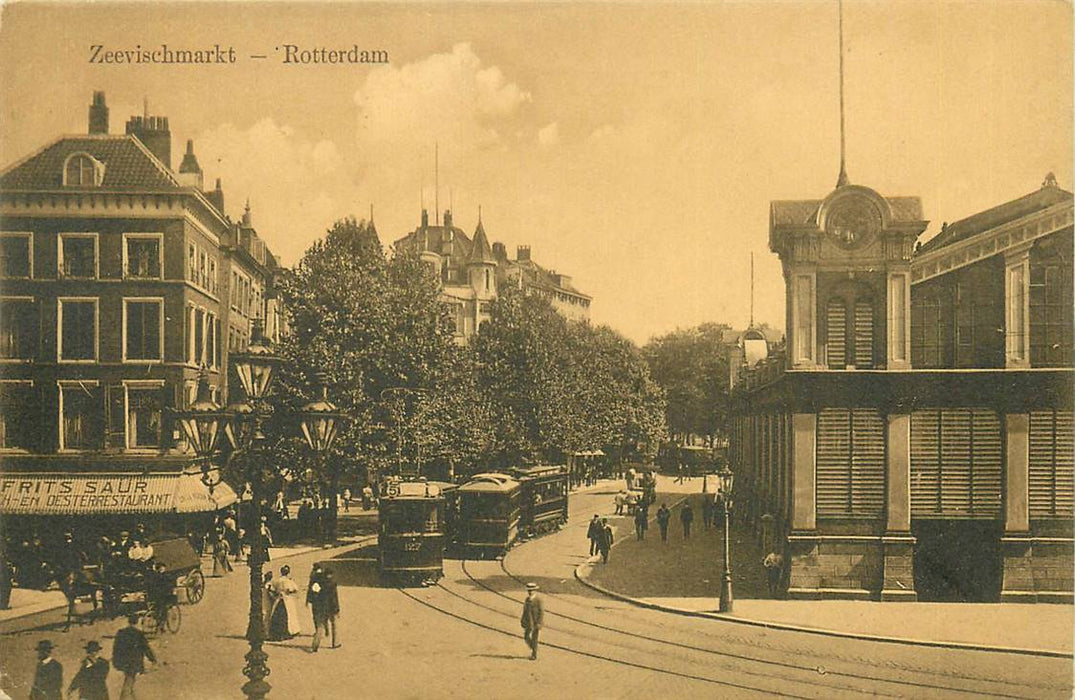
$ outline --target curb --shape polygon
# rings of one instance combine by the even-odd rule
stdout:
[[[831,630],[758,620],[747,619],[719,613],[691,610],[649,602],[627,596],[610,590],[588,580],[583,569],[591,569],[596,562],[592,559],[577,566],[574,571],[574,576],[582,585],[606,596],[638,607],[685,616],[705,618],[775,630],[790,631],[832,637],[908,645],[1013,654],[1070,659],[1075,658],[1074,653],[1055,650],[997,646],[959,642],[924,640]]]

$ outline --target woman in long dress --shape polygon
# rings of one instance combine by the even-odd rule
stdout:
[[[302,633],[299,612],[299,587],[290,577],[290,567],[285,565],[281,568],[279,577],[272,584],[272,588],[275,598],[270,624],[270,639],[289,639]]]
[[[213,544],[213,577],[223,576],[232,571],[232,566],[228,560],[229,546],[222,533],[218,532],[215,540]]]
[[[265,573],[261,591],[262,613],[262,626],[263,634],[266,639],[272,639],[271,632],[271,622],[274,596],[273,591],[273,573],[270,571]]]

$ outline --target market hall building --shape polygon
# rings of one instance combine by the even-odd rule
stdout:
[[[226,483],[208,493],[167,409],[185,408],[193,399],[200,370],[207,369],[214,397],[223,404],[229,352],[245,347],[254,321],[262,321],[270,337],[283,332],[283,318],[272,290],[280,268],[252,225],[249,205],[238,222],[227,217],[220,181],[208,191],[191,142],[174,170],[168,118],[145,115],[130,117],[122,134],[109,133],[109,112],[103,92],[93,94],[87,133],[60,137],[0,173],[0,470],[0,513],[7,529],[70,527],[88,514],[99,524],[144,520],[149,528],[171,514],[212,511],[236,499]]]
[[[766,535],[765,546],[784,554],[787,595],[798,598],[867,598],[887,600],[1071,601],[1073,588],[1073,487],[1072,250],[1073,199],[1050,174],[1037,191],[948,225],[925,245],[915,242],[927,226],[918,197],[884,197],[869,188],[842,183],[823,200],[771,202],[769,245],[782,260],[786,289],[786,346],[741,372],[732,396],[731,456],[742,515]]]

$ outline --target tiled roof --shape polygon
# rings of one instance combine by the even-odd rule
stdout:
[[[968,238],[1058,203],[1072,201],[1074,194],[1054,186],[1047,186],[1029,194],[983,211],[948,225],[939,233],[920,247],[920,252],[928,252]]]
[[[0,190],[26,190],[59,189],[63,187],[63,165],[68,156],[78,152],[86,153],[105,165],[102,189],[119,190],[148,190],[177,189],[182,187],[167,168],[133,135],[64,136],[0,174]]]
[[[776,200],[771,202],[771,221],[773,226],[788,225],[807,225],[815,223],[819,208],[824,200]],[[921,202],[920,198],[916,197],[901,196],[884,198],[892,211],[892,220],[896,222],[915,221],[921,221],[923,217]]]

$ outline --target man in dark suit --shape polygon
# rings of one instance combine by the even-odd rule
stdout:
[[[524,630],[524,639],[531,650],[530,660],[537,660],[539,634],[543,624],[543,599],[537,593],[538,585],[534,583],[526,583],[527,597],[524,602],[521,620],[521,625]]]
[[[613,531],[606,519],[602,519],[599,525],[599,530],[597,543],[599,551],[601,555],[603,563],[607,563],[611,546],[614,540]]]
[[[597,553],[598,548],[597,544],[601,525],[598,515],[595,514],[589,524],[587,536],[590,541],[590,557]]]
[[[322,630],[326,636],[331,635],[331,647],[336,649],[339,645],[337,641],[336,621],[339,611],[339,602],[337,585],[331,572],[326,570],[319,564],[315,564],[308,588],[306,603],[311,606],[312,610],[315,631],[312,645],[312,651],[317,652],[320,645]]]
[[[30,700],[62,700],[62,665],[52,657],[51,652],[55,648],[50,640],[40,640],[36,647],[39,661],[36,668],[33,682],[29,696]]]
[[[68,687],[68,693],[71,697],[77,689],[79,700],[109,700],[109,696],[106,681],[109,670],[109,666],[107,661],[99,657],[102,647],[95,639],[85,645],[86,656]]]
[[[135,699],[134,685],[138,674],[145,672],[144,659],[156,663],[155,657],[144,634],[138,627],[139,618],[136,614],[128,615],[128,626],[119,630],[114,639],[112,664],[115,668],[124,673],[124,681],[119,700]]]
[[[680,517],[683,528],[684,538],[690,538],[690,533],[691,525],[693,521],[694,513],[689,502],[685,502],[681,512]]]

